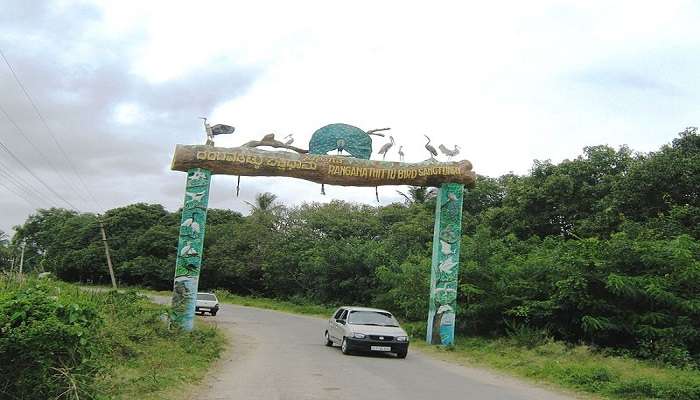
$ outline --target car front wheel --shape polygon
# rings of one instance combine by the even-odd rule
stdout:
[[[404,350],[396,353],[398,358],[403,359],[405,359],[407,355],[408,350]]]
[[[346,338],[343,338],[341,345],[341,352],[346,355],[352,354],[348,347],[348,343]]]
[[[328,331],[327,330],[324,334],[325,341],[325,345],[331,347],[333,346],[333,342],[330,339]]]

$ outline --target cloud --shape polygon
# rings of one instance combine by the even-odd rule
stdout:
[[[99,199],[99,206],[92,203],[71,166],[65,159],[5,66],[0,63],[0,104],[40,152],[35,151],[6,118],[0,118],[0,139],[33,171],[80,210],[100,211],[104,207],[113,207],[137,201],[162,202],[154,189],[180,177],[167,170],[174,142],[200,142],[203,136],[200,116],[209,114],[220,102],[240,96],[259,74],[255,69],[230,66],[203,66],[169,82],[153,83],[133,72],[133,55],[144,45],[142,36],[113,38],[97,29],[103,13],[95,6],[84,4],[41,2],[35,9],[18,3],[0,18],[0,46],[41,111],[53,133],[92,193]],[[2,222],[0,228],[7,231],[14,224],[21,223],[33,207],[7,192],[0,201],[0,207],[9,214]],[[33,199],[44,207],[52,205],[67,207],[64,203],[47,191],[8,156],[2,153],[0,159],[13,169],[9,172],[46,196]],[[130,109],[131,117],[126,124],[124,104]]]
[[[102,206],[97,207],[65,181],[76,179],[9,73],[0,63],[0,104],[53,162],[53,168],[0,115],[0,138],[61,193],[88,211],[140,201],[161,203],[172,210],[182,205],[183,174],[168,170],[175,143],[202,143],[201,115],[237,127],[235,135],[217,139],[217,145],[234,146],[268,133],[293,134],[302,148],[316,129],[328,123],[345,122],[366,129],[389,127],[397,145],[387,158],[395,161],[397,147],[403,144],[407,162],[426,159],[424,133],[436,144],[459,145],[479,174],[493,176],[508,172],[527,173],[533,159],[559,160],[577,156],[585,145],[629,145],[635,150],[650,151],[671,140],[684,126],[697,124],[700,84],[697,74],[700,5],[690,0],[669,0],[663,4],[628,1],[535,1],[519,3],[442,1],[432,4],[357,1],[350,7],[342,3],[284,2],[216,2],[186,4],[158,1],[85,2],[58,1],[4,2],[0,16],[0,45],[33,96],[48,122]],[[327,187],[328,196],[320,197],[318,185],[298,180],[274,178],[242,178],[241,199],[234,198],[235,177],[216,176],[213,184],[211,205],[242,210],[258,191],[273,191],[286,204],[337,198],[375,204],[373,188]],[[11,214],[0,223],[0,230],[21,222],[33,208],[1,190],[0,209]],[[381,203],[400,200],[393,187],[380,188]],[[26,182],[33,180],[12,163],[13,173]],[[47,193],[38,202],[57,203]],[[377,149],[386,139],[376,138],[374,144]],[[0,153],[0,162],[12,162]]]

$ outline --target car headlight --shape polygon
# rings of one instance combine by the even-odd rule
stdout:
[[[353,332],[353,337],[355,338],[362,339],[363,339],[367,336],[364,334],[355,332],[354,334]]]
[[[395,338],[397,339],[396,340],[401,342],[408,341],[408,337],[406,336],[399,336]]]

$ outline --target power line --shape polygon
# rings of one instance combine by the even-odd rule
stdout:
[[[10,123],[14,126],[17,131],[30,145],[47,163],[52,169],[63,181],[67,186],[71,187],[71,190],[75,190],[75,192],[82,201],[86,202],[85,198],[80,194],[80,188],[76,186],[66,178],[54,164],[31,140],[20,127],[11,117],[7,111],[0,104],[0,111]]]
[[[5,184],[10,183],[16,187],[19,191],[23,193],[30,198],[43,199],[50,204],[41,193],[40,193],[35,189],[20,180],[14,176],[10,170],[5,164],[0,161],[0,176],[5,177]]]
[[[10,168],[4,163],[0,160],[0,167],[4,169],[8,180],[12,182],[17,186],[20,187],[30,195],[34,197],[42,198],[45,197],[42,193],[35,189],[25,181],[23,181],[16,177],[12,173],[12,169]]]
[[[31,205],[36,208],[40,208],[41,206],[34,202],[30,197],[26,197],[26,195],[16,189],[14,189],[11,187],[7,185],[2,181],[0,181],[0,185],[8,190]]]
[[[39,177],[26,166],[24,162],[22,162],[0,139],[0,148],[4,150],[7,153],[18,163],[33,177],[39,182],[50,192],[60,199],[65,203],[68,204],[71,209],[78,211],[77,207],[76,207],[62,196],[58,193]]]
[[[2,50],[0,48],[0,54],[10,70],[15,80],[29,101],[37,115],[63,156],[67,161],[74,173],[78,178],[81,184],[82,184],[89,196],[98,208],[102,208],[98,201],[89,189],[82,177],[78,172],[76,167],[60,144],[52,130],[49,126],[33,99],[17,75],[14,69]]]

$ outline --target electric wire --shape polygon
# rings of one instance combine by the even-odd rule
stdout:
[[[23,193],[29,197],[37,199],[37,200],[42,199],[48,204],[53,205],[53,203],[49,202],[45,196],[35,189],[26,183],[15,177],[10,168],[1,161],[0,162],[0,173],[5,179],[5,183],[10,183]]]
[[[63,181],[67,186],[71,188],[74,192],[84,203],[88,201],[80,194],[81,189],[67,179],[64,174],[61,173],[59,168],[51,161],[41,149],[37,147],[34,143],[25,133],[17,123],[11,117],[4,107],[0,106],[0,113],[2,113],[9,122],[13,125],[16,130],[30,145],[44,160],[51,168]]]
[[[78,179],[91,199],[99,209],[103,208],[92,193],[75,166],[71,159],[61,145],[40,111],[38,107],[25,87],[22,83],[11,64],[1,49],[0,50],[0,55],[3,59],[11,72],[15,80],[29,101],[32,107],[63,156],[67,161],[73,172],[78,178]]]
[[[25,201],[31,205],[36,208],[41,208],[41,206],[25,194],[23,194],[21,190],[16,189],[8,185],[0,179],[0,186],[1,186],[7,189],[7,190],[11,192],[21,199]],[[0,171],[0,176],[4,176],[5,172],[4,171]]]
[[[73,211],[78,211],[77,207],[76,207],[61,195],[52,188],[42,179],[34,173],[31,169],[27,167],[25,163],[19,158],[0,140],[0,149],[2,149],[8,154],[30,174],[35,179],[40,183],[50,192],[69,206]]]

